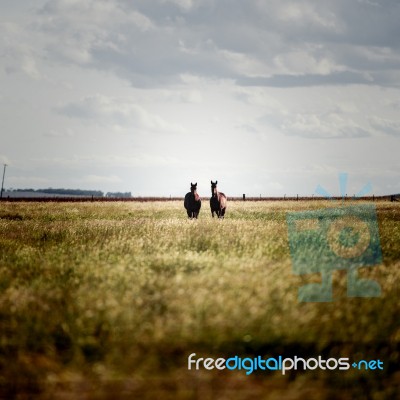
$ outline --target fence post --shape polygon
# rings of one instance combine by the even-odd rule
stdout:
[[[245,194],[243,194],[243,201],[245,201]]]

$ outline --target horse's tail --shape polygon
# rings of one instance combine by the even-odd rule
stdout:
[[[220,195],[219,198],[220,208],[222,209],[226,208],[227,200],[227,196],[223,193],[220,192],[219,195]]]

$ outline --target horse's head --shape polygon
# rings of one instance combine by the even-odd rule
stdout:
[[[192,182],[191,184],[191,191],[192,193],[196,191],[197,189],[197,183],[193,184]]]
[[[216,195],[217,193],[217,185],[218,181],[215,181],[215,184],[211,179],[211,189],[212,195]]]

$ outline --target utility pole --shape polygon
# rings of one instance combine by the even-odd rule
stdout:
[[[1,199],[3,195],[3,189],[4,183],[5,173],[7,165],[8,164],[4,164],[3,174],[2,183],[0,197]]]

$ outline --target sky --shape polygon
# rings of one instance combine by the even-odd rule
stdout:
[[[84,0],[0,0],[0,163],[7,164],[5,188],[67,188],[130,192],[135,196],[182,196],[189,190],[191,182],[197,182],[199,195],[210,195],[210,180],[218,180],[218,188],[229,196],[274,196],[313,195],[319,184],[335,195],[339,194],[338,173],[348,172],[348,195],[356,194],[367,182],[372,184],[372,195],[400,193],[400,3],[396,0],[295,0]]]

